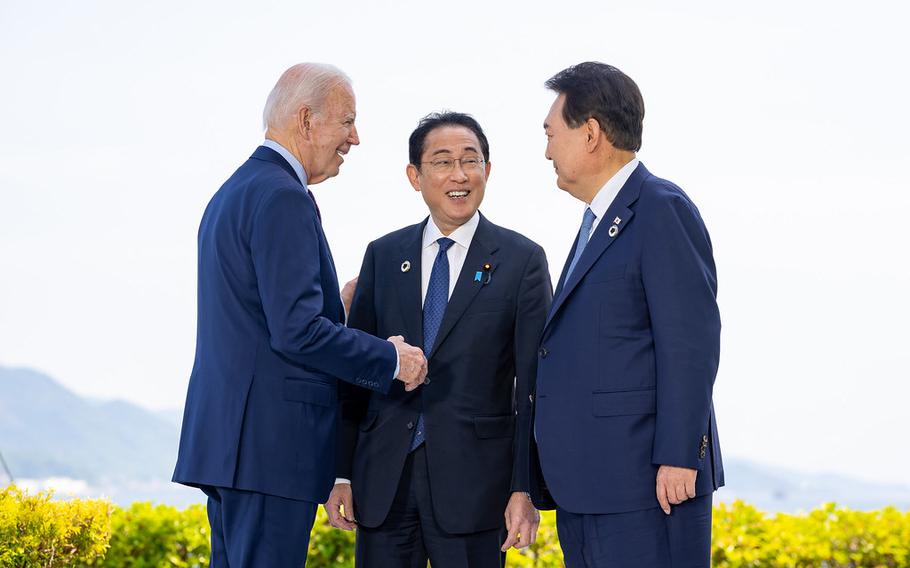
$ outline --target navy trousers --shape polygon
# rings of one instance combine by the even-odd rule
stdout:
[[[210,568],[260,568],[264,567],[299,568],[305,566],[310,533],[315,520],[317,505],[311,502],[294,500],[253,492],[217,487],[204,487],[203,491],[208,495],[207,509],[211,532],[211,547]]]
[[[505,554],[499,550],[507,534],[504,527],[496,529],[466,534],[448,534],[436,523],[430,492],[430,482],[427,467],[425,445],[422,445],[408,455],[389,514],[383,524],[374,528],[358,526],[355,550],[355,567],[360,568],[426,568],[428,559],[433,568],[500,568],[504,566]]]
[[[667,515],[658,507],[645,510],[611,514],[577,514],[557,509],[557,529],[567,568],[708,568],[710,564],[712,507],[713,495],[709,494],[688,500],[679,505],[671,505],[671,514]]]

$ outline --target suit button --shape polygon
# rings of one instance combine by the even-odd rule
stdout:
[[[410,430],[414,428],[414,422],[408,422],[407,427]]]
[[[529,394],[529,400],[532,404],[534,400],[534,396],[533,394]]]
[[[542,358],[546,358],[549,352],[545,347],[541,347],[539,350],[539,356]]]

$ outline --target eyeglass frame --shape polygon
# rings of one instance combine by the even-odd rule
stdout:
[[[425,161],[421,161],[420,164],[431,164],[432,168],[435,173],[449,173],[454,171],[456,161],[464,172],[473,171],[477,171],[482,169],[487,162],[482,156],[477,156],[475,157],[449,158],[441,158],[437,160]],[[434,164],[451,161],[451,164],[448,168],[441,169]],[[474,166],[465,167],[464,160],[476,160],[476,165]]]

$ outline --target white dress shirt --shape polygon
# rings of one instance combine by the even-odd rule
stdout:
[[[588,238],[593,234],[608,209],[639,163],[638,157],[635,157],[612,176],[598,192],[588,206],[596,216]]]
[[[479,223],[479,213],[475,212],[471,219],[456,229],[447,237],[455,242],[446,252],[449,265],[449,288],[448,295],[450,299],[464,264],[467,253]],[[444,236],[431,217],[430,217],[423,231],[421,255],[421,306],[425,300],[434,262],[439,250],[438,239]],[[345,478],[336,478],[335,484],[350,484],[350,480]]]
[[[464,264],[466,256],[479,222],[479,212],[475,213],[469,220],[455,230],[447,237],[455,242],[447,251],[447,256],[449,267],[449,286],[448,297],[450,298]],[[435,223],[431,215],[424,229],[422,242],[421,263],[421,306],[424,303],[434,263],[439,250],[438,239],[444,236]]]

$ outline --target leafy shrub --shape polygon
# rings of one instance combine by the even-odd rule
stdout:
[[[307,568],[354,568],[354,532],[336,529],[329,524],[324,508],[319,506],[310,540],[307,560],[306,564]]]
[[[160,567],[193,568],[208,566],[210,542],[210,530],[204,505],[193,505],[182,511],[167,505],[154,506],[146,502],[138,502],[125,509],[115,508],[112,517],[112,535],[108,552],[103,558],[96,561],[95,565],[107,568],[156,568]]]
[[[78,566],[95,566],[111,568],[202,568],[207,567],[210,539],[205,507],[197,504],[181,511],[169,506],[136,503],[122,510],[102,500],[53,501],[50,494],[28,495],[12,486],[0,492],[0,568]],[[829,504],[804,515],[768,515],[740,501],[715,506],[713,523],[713,565],[720,568],[889,568],[910,567],[910,513],[889,508],[871,512],[852,511]],[[319,509],[311,539],[307,567],[312,568],[353,568],[354,534],[330,527],[324,509]],[[553,512],[543,512],[537,542],[525,551],[509,550],[507,566],[546,568],[563,567]]]
[[[540,524],[535,543],[531,546],[520,551],[513,548],[508,551],[506,566],[512,566],[542,568],[560,568],[564,566],[562,552],[559,545],[557,536],[555,515],[555,511],[542,511]]]
[[[52,493],[42,493],[32,496],[19,489],[13,484],[0,491],[0,567],[6,568],[33,567],[51,568],[75,565],[88,562],[103,555],[111,534],[111,512],[114,507],[105,501],[73,500],[61,501],[52,499]]]
[[[910,566],[910,512],[902,512],[890,507],[878,511],[866,512],[853,511],[827,504],[805,515],[778,514],[770,516],[738,500],[731,505],[721,504],[715,507],[713,521],[713,565],[722,568],[743,568],[747,567],[792,568],[814,567],[829,568],[885,568]]]

